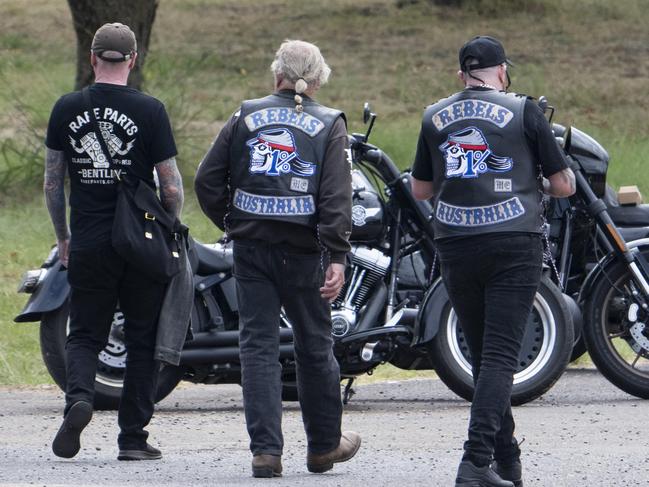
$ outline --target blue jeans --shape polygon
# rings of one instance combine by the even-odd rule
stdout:
[[[154,351],[158,318],[166,285],[152,281],[130,266],[109,246],[97,248],[71,251],[69,260],[68,279],[71,287],[70,300],[70,330],[66,343],[66,413],[72,404],[80,400],[93,403],[95,378],[98,362],[98,354],[107,344],[114,313],[118,303],[125,317],[124,340],[127,352],[125,377],[118,415],[120,430],[118,444],[121,449],[143,449],[149,434],[143,429],[149,422],[154,412],[154,399],[157,383],[159,363],[154,360]]]
[[[510,405],[512,384],[525,327],[540,280],[542,268],[542,243],[540,235],[504,233],[484,235],[436,242],[441,264],[442,277],[471,352],[475,387],[471,410],[468,438],[464,445],[464,457],[477,465],[487,465],[494,457],[500,464],[509,464],[521,455],[514,434],[514,422]]]
[[[334,356],[329,303],[320,296],[319,288],[323,282],[323,264],[319,253],[303,253],[280,244],[273,245],[259,241],[234,240],[234,272],[236,279],[240,326],[240,352],[244,408],[252,455],[261,454],[282,455],[283,439],[281,428],[282,407],[281,392],[281,366],[279,360],[279,335],[280,311],[282,306],[293,327],[295,351],[298,393],[309,451],[317,454],[326,453],[336,448],[340,442],[342,409],[339,366]]]

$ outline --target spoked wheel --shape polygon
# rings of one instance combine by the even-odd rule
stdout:
[[[117,409],[119,405],[126,363],[126,349],[124,343],[124,316],[120,310],[116,308],[107,345],[99,354],[95,384],[95,398],[94,405],[95,409]],[[62,307],[55,311],[44,315],[41,323],[40,334],[41,350],[45,364],[50,374],[59,387],[64,391],[66,382],[65,361],[65,343],[69,328],[69,309],[67,301]],[[161,400],[171,392],[183,377],[185,370],[181,367],[176,367],[165,364],[160,373],[156,395],[156,402]]]
[[[537,398],[549,390],[560,377],[568,364],[572,350],[574,333],[571,319],[564,300],[560,292],[550,280],[544,277],[540,283],[526,327],[519,356],[519,365],[514,377],[511,401],[513,405],[521,405]],[[454,311],[449,301],[442,311],[439,331],[431,345],[431,359],[440,378],[452,391],[471,402],[474,390],[470,350]]]
[[[622,390],[639,398],[649,399],[649,313],[641,308],[632,297],[638,291],[625,264],[616,262],[603,271],[596,283],[586,305],[586,322],[584,326],[584,335],[589,353],[596,366],[607,379]],[[644,256],[649,258],[649,251],[643,251]]]

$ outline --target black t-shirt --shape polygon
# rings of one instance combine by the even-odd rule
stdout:
[[[544,178],[548,177],[568,167],[563,155],[552,132],[551,128],[538,104],[531,99],[527,99],[524,108],[524,128],[525,136],[533,158],[540,164]],[[433,170],[432,159],[424,137],[420,134],[411,176],[419,180],[426,181],[433,181]],[[481,91],[485,88],[473,88]]]
[[[163,104],[156,99],[126,86],[102,83],[96,83],[90,87],[90,94],[96,118],[113,161],[111,165],[103,159],[94,126],[80,92],[75,92],[62,96],[54,106],[49,121],[46,140],[47,148],[65,153],[71,184],[69,203],[71,208],[70,222],[72,250],[101,246],[110,242],[116,199],[116,190],[113,174],[128,175],[142,179],[153,185],[153,165],[175,156],[177,152],[168,116]]]

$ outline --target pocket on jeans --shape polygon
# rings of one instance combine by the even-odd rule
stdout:
[[[283,274],[289,286],[304,288],[319,287],[323,284],[324,278],[321,255],[313,253],[308,254],[304,254],[288,252],[283,252]]]
[[[254,278],[257,274],[255,271],[256,267],[254,264],[254,259],[258,249],[253,246],[242,244],[235,242],[233,249],[233,273],[235,277],[243,278],[248,277]]]

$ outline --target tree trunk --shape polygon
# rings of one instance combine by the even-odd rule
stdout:
[[[136,1],[128,0],[68,0],[77,37],[77,66],[75,88],[78,90],[94,82],[94,75],[90,62],[90,50],[94,34],[99,27],[108,22],[120,22],[129,26],[136,35],[138,55],[136,64],[129,77],[128,85],[140,89],[143,83],[142,68],[146,58],[152,28],[159,0],[140,0]]]

